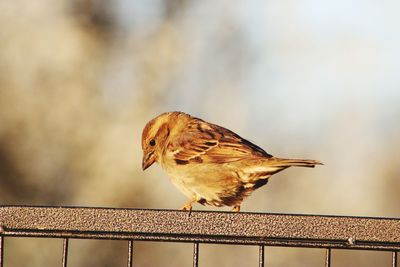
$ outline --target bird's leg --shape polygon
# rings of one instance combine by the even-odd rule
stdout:
[[[240,212],[240,205],[236,205],[232,208],[232,212]]]
[[[197,202],[196,201],[196,199],[190,199],[190,200],[186,202],[182,208],[180,210],[184,211],[188,211],[191,212],[193,203]]]

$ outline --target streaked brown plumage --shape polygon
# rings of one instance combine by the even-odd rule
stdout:
[[[181,112],[168,112],[160,115],[147,123],[142,134],[142,140],[143,158],[142,167],[144,171],[155,162],[158,162],[171,178],[172,182],[190,199],[183,207],[182,210],[191,210],[192,204],[196,202],[216,206],[233,206],[233,211],[239,211],[241,202],[256,189],[266,184],[270,176],[291,166],[312,167],[323,163],[313,160],[276,158],[266,152],[262,149],[231,131],[218,125],[209,123]]]

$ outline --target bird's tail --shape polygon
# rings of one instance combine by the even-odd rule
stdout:
[[[305,159],[289,159],[277,158],[273,157],[268,159],[268,165],[270,166],[283,167],[285,168],[293,166],[300,167],[307,167],[314,168],[316,164],[317,165],[323,165],[323,163],[319,161],[315,160]]]

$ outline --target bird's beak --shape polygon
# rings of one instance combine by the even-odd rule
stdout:
[[[143,155],[142,164],[142,169],[145,170],[149,167],[155,162],[156,158],[154,154],[154,151],[149,151],[151,152],[148,152]]]

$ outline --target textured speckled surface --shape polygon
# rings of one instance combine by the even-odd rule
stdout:
[[[216,212],[194,211],[190,213],[186,212],[170,210],[153,210],[98,208],[57,207],[1,206],[0,211],[0,224],[3,229],[1,235],[9,236],[92,238],[123,239],[164,241],[222,243],[231,243],[255,245],[289,246],[308,247],[324,247],[354,249],[400,250],[400,219],[355,217],[300,215],[247,213]]]

